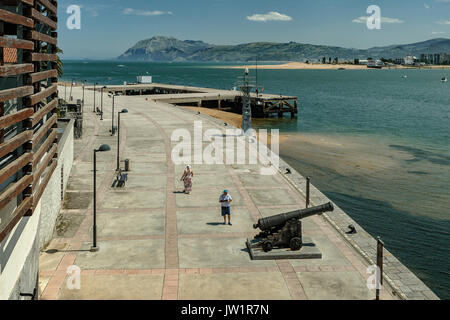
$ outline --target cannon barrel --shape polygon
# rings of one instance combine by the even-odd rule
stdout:
[[[305,209],[293,211],[259,219],[257,223],[252,226],[256,229],[267,230],[282,225],[288,221],[292,219],[301,219],[318,214],[322,214],[323,212],[334,211],[333,203],[329,202],[328,203],[321,205]]]

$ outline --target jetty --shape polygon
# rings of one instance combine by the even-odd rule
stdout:
[[[236,90],[226,90],[168,84],[153,83],[151,84],[131,84],[112,86],[107,86],[105,91],[126,96],[141,95],[145,95],[147,99],[157,102],[164,102],[184,106],[194,106],[211,108],[238,113],[242,113],[242,102],[243,92]],[[267,117],[274,115],[281,117],[286,113],[293,117],[298,114],[298,97],[292,96],[251,92],[252,117]],[[96,91],[101,91],[101,87],[96,87]],[[94,90],[91,86],[89,90]]]

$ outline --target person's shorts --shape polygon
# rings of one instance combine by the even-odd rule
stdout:
[[[221,207],[221,212],[222,216],[229,215],[231,215],[230,208],[231,207]]]

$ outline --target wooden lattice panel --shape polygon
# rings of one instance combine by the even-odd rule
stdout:
[[[0,241],[2,241],[20,220],[24,216],[32,214],[57,164],[57,116],[56,112],[57,100],[57,32],[57,0],[5,0],[0,2],[0,215]]]

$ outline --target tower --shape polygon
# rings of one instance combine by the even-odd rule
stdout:
[[[244,75],[239,85],[241,90],[243,94],[242,99],[242,128],[245,134],[251,127],[251,119],[252,115],[251,104],[251,98],[250,93],[254,86],[252,83],[248,68],[246,68]]]

